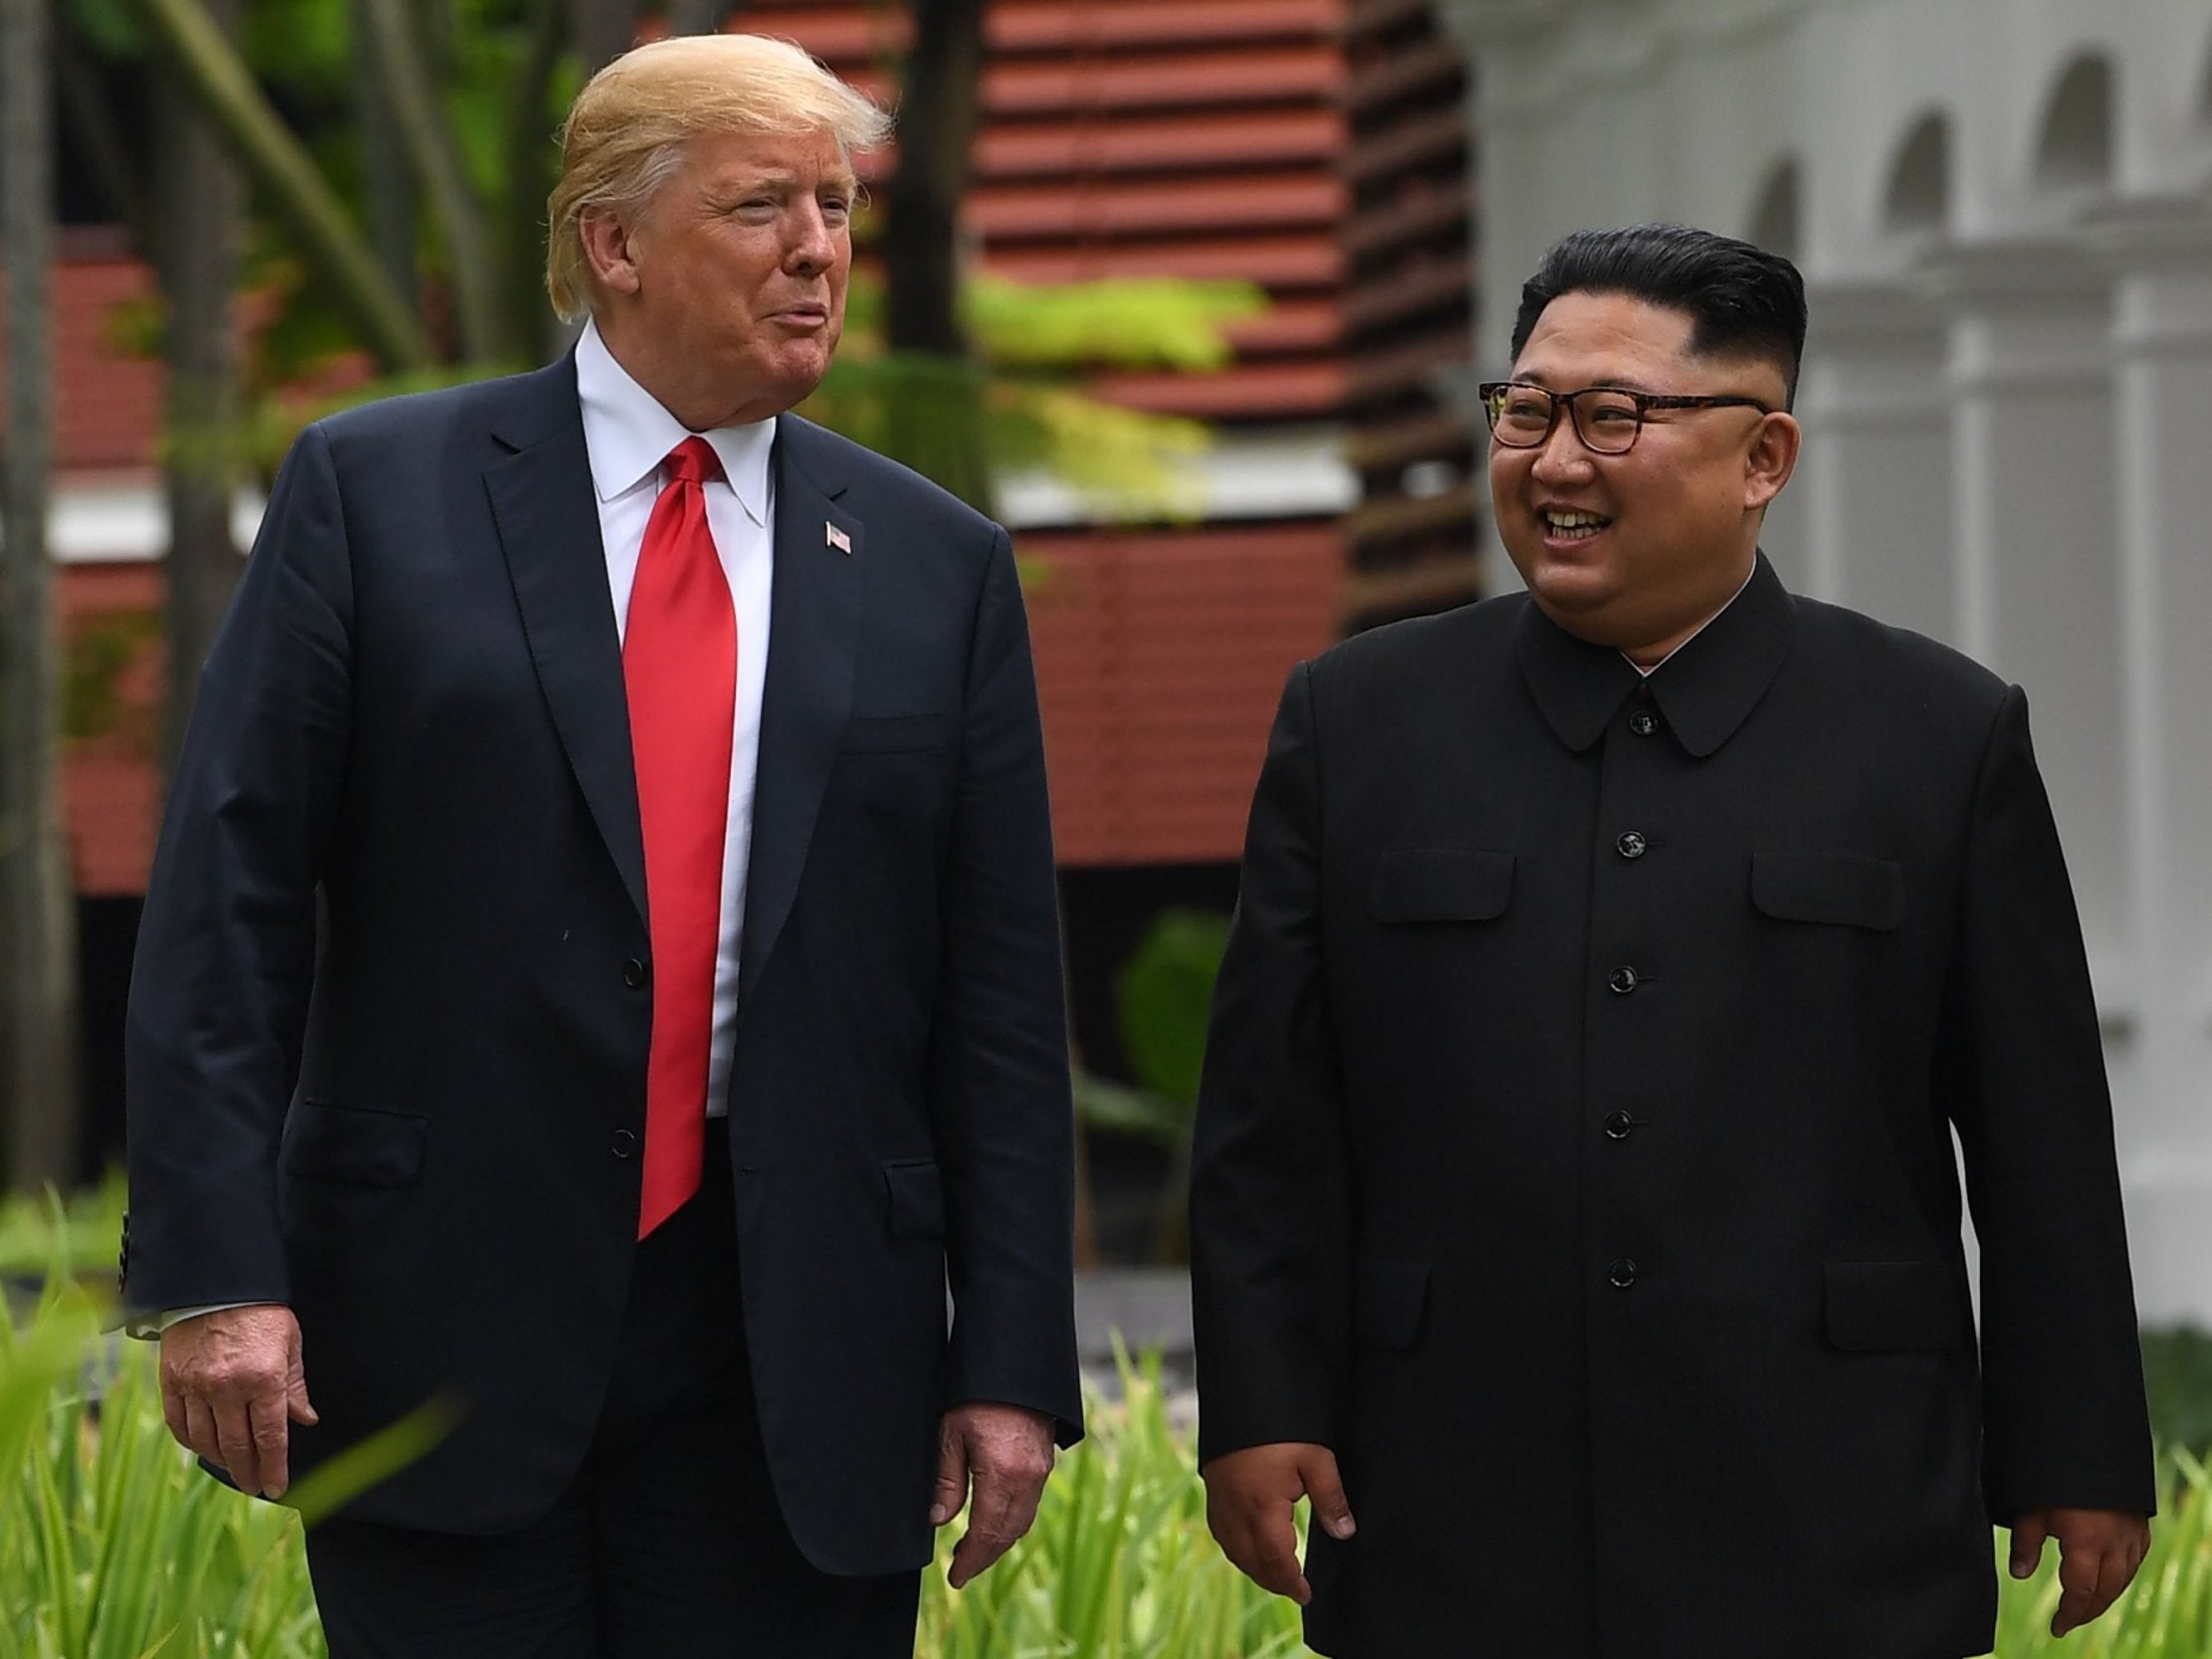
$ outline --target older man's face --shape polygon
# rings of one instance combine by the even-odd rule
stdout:
[[[1749,570],[1760,510],[1785,481],[1796,452],[1795,422],[1748,406],[1652,411],[1628,454],[1595,454],[1580,441],[1564,408],[1544,445],[1527,450],[1491,445],[1489,467],[1494,517],[1500,538],[1539,606],[1568,632],[1655,661],[1726,603]],[[1657,394],[1749,396],[1779,410],[1786,396],[1780,368],[1762,361],[1722,361],[1688,354],[1693,321],[1684,313],[1619,295],[1575,292],[1546,306],[1513,367],[1513,377],[1563,394],[1591,386],[1614,386]]]
[[[806,397],[824,376],[842,329],[851,255],[849,221],[857,183],[836,139],[826,132],[797,136],[729,133],[705,134],[689,142],[679,169],[661,185],[629,235],[637,285],[624,329],[655,365],[648,385],[675,414],[695,429],[769,418]]]

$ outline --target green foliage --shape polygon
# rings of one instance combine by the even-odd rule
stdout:
[[[77,629],[66,645],[63,720],[64,735],[72,739],[105,736],[116,732],[122,724],[123,706],[117,684],[118,676],[163,635],[163,620],[159,612],[131,610],[102,616]]]
[[[65,1203],[51,1191],[42,1195],[0,1194],[0,1280],[35,1281],[52,1272],[70,1278],[113,1274],[124,1198],[124,1182],[119,1170],[111,1172],[105,1184],[73,1194]]]
[[[17,1320],[0,1318],[0,1659],[320,1659],[324,1652],[295,1512],[245,1498],[206,1478],[169,1438],[159,1410],[151,1346],[104,1337],[100,1304],[76,1288],[52,1251],[45,1294]],[[1207,1533],[1191,1438],[1163,1387],[1157,1357],[1135,1366],[1124,1357],[1119,1400],[1091,1396],[1088,1440],[1065,1454],[1044,1493],[1034,1530],[985,1576],[956,1592],[946,1576],[961,1523],[945,1529],[922,1588],[917,1659],[1303,1659],[1297,1608],[1248,1584],[1226,1563]],[[2212,1481],[2183,1453],[2168,1468],[2153,1550],[2135,1586],[2109,1615],[2059,1644],[2047,1632],[2059,1594],[2055,1549],[2028,1582],[2003,1581],[1997,1654],[2004,1659],[2204,1659],[2212,1643]],[[317,1513],[415,1454],[445,1425],[427,1414],[296,1490]],[[19,1253],[44,1230],[48,1246],[113,1223],[112,1188],[79,1205],[11,1206],[0,1216],[0,1240]]]
[[[1190,1132],[1190,1112],[1188,1106],[1141,1089],[1131,1088],[1078,1068],[1072,1081],[1077,1115],[1086,1128],[1145,1141],[1173,1149],[1181,1145]]]
[[[326,1652],[309,1591],[297,1517],[291,1511],[245,1499],[201,1475],[170,1438],[162,1420],[150,1353],[141,1346],[103,1343],[96,1306],[58,1277],[20,1334],[0,1323],[0,1659],[308,1659]]]
[[[64,1270],[59,1248],[49,1259],[44,1291],[22,1324],[0,1317],[0,1659],[319,1659],[327,1652],[308,1579],[301,1528],[415,1458],[450,1427],[450,1414],[434,1406],[414,1414],[319,1468],[296,1487],[286,1508],[250,1499],[206,1477],[169,1435],[160,1407],[155,1348],[104,1333],[106,1306]],[[49,1240],[74,1245],[78,1220],[49,1205]],[[88,1219],[111,1223],[111,1195],[104,1192]]]
[[[1141,1086],[1188,1109],[1196,1102],[1199,1093],[1210,1003],[1228,935],[1229,919],[1217,913],[1169,908],[1157,917],[1116,978],[1116,1003],[1119,1032],[1129,1064]]]
[[[1034,1529],[995,1565],[961,1591],[951,1590],[946,1574],[960,1522],[941,1532],[936,1559],[924,1576],[916,1659],[1283,1659],[1304,1654],[1296,1606],[1258,1590],[1227,1564],[1206,1530],[1204,1497],[1189,1436],[1171,1420],[1156,1357],[1137,1367],[1123,1359],[1121,1401],[1090,1398],[1089,1437],[1064,1455],[1044,1491]]]
[[[1063,367],[1074,363],[1205,371],[1224,365],[1232,354],[1221,332],[1224,324],[1260,313],[1267,304],[1264,293],[1252,284],[1153,278],[1124,278],[1039,287],[979,273],[962,292],[966,320],[982,354],[1002,367]]]
[[[2153,1546],[2132,1586],[2106,1615],[2061,1640],[2050,1636],[2050,1621],[2061,1596],[2057,1546],[2047,1546],[2040,1569],[2027,1581],[2014,1581],[2005,1569],[2007,1538],[1998,1535],[1996,1555],[2001,1588],[1995,1659],[2201,1659],[2212,1652],[2212,1480],[2201,1463],[2180,1451],[2163,1469],[2159,1519],[2153,1523]]]
[[[862,272],[851,281],[845,337],[829,376],[801,412],[862,443],[906,461],[954,492],[987,509],[991,480],[1040,471],[1074,492],[1089,510],[1119,520],[1189,518],[1204,510],[1201,483],[1191,464],[1210,441],[1204,423],[1120,407],[1087,394],[1074,376],[1082,369],[1103,367],[1200,369],[1217,366],[1230,354],[1220,324],[1264,309],[1264,296],[1250,285],[1147,279],[1030,287],[979,274],[968,282],[963,297],[978,363],[883,348],[881,285]],[[989,479],[969,476],[974,456],[986,459]]]
[[[2161,1445],[2187,1448],[2201,1458],[2212,1458],[2212,1335],[2192,1326],[2147,1329],[2141,1334],[2146,1385],[2154,1433]]]

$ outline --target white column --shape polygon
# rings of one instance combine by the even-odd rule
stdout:
[[[1804,536],[1801,582],[1807,592],[1955,643],[1952,434],[1944,366],[1944,318],[1915,293],[1895,283],[1808,284],[1809,334],[1797,408],[1806,433],[1797,477],[1783,497],[1798,496],[1794,524]]]
[[[1931,298],[1947,311],[1956,547],[1955,640],[1964,650],[2028,690],[2036,745],[2068,856],[2102,1012],[2115,1034],[2132,1018],[2136,982],[2127,867],[2115,518],[2110,285],[2075,239],[1982,243],[1943,251],[1924,267]]]
[[[2093,243],[2115,278],[2116,392],[2112,436],[2118,488],[2112,534],[2119,604],[2125,805],[2135,967],[2135,1029],[2126,1066],[2114,1069],[2122,1159],[2141,1312],[2148,1320],[2212,1319],[2212,862],[2196,838],[2212,821],[2212,449],[2205,402],[2212,385],[2212,203],[2194,200],[2127,203],[2090,228]]]

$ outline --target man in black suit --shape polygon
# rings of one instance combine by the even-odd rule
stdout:
[[[1707,232],[1649,226],[1566,238],[1522,291],[1511,380],[1483,387],[1496,526],[1529,591],[1360,636],[1291,674],[1252,810],[1238,915],[1217,991],[1191,1196],[1203,1457],[1212,1526],[1230,1557],[1263,1585],[1306,1602],[1308,1640],[1346,1659],[1955,1659],[1990,1647],[1995,1602],[1989,1522],[2011,1528],[2016,1573],[2061,1543],[2060,1632],[2098,1615],[2128,1582],[2147,1546],[2151,1466],[2106,1090],[2079,927],[2017,689],[1928,640],[1787,593],[1756,545],[1762,517],[1799,453],[1790,404],[1806,322],[1802,283],[1788,261]],[[1982,1252],[1979,1364],[1961,1241],[1955,1127]],[[1301,1574],[1290,1506],[1310,1493],[1317,1518]]]
[[[822,378],[843,321],[856,149],[883,137],[882,112],[792,47],[752,37],[701,37],[639,49],[593,79],[566,124],[549,270],[556,307],[591,316],[574,353],[541,372],[363,408],[309,428],[289,457],[193,714],[145,911],[130,1013],[128,1314],[162,1330],[162,1386],[178,1438],[261,1494],[431,1400],[459,1413],[439,1444],[309,1536],[310,1561],[334,1654],[907,1655],[931,1529],[974,1500],[952,1578],[971,1578],[1027,1528],[1057,1441],[1080,1432],[1071,1305],[1071,1135],[1052,861],[1032,668],[1005,532],[907,471],[785,413]]]

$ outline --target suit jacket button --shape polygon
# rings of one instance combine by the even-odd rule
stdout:
[[[1602,1124],[1603,1133],[1609,1138],[1618,1141],[1630,1139],[1638,1122],[1626,1111],[1617,1110],[1607,1115]]]
[[[1613,1287],[1624,1290],[1633,1287],[1638,1278],[1638,1268],[1635,1260],[1625,1257],[1616,1259],[1610,1263],[1607,1272],[1608,1281]]]
[[[1659,724],[1658,716],[1650,710],[1639,708],[1631,713],[1628,722],[1629,728],[1634,735],[1647,738],[1657,732]]]
[[[622,981],[628,988],[637,989],[645,986],[649,979],[649,971],[644,961],[633,957],[625,961],[622,967]]]
[[[1615,848],[1621,857],[1632,860],[1642,857],[1648,849],[1648,841],[1642,833],[1630,829],[1618,837]]]
[[[613,1156],[620,1160],[630,1158],[635,1152],[638,1142],[638,1137],[632,1132],[626,1129],[617,1129],[612,1134],[610,1147]]]
[[[1622,966],[1612,971],[1607,982],[1612,992],[1625,995],[1635,991],[1640,981],[1639,973],[1632,966]]]

